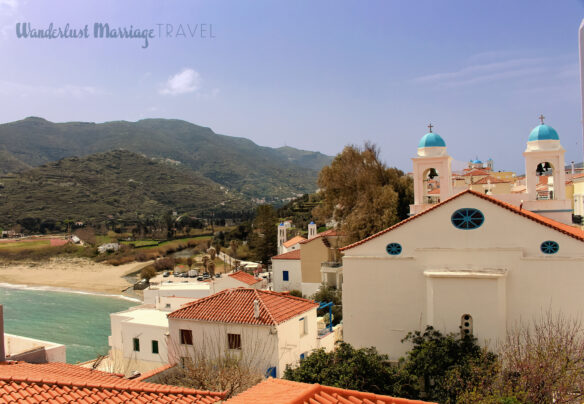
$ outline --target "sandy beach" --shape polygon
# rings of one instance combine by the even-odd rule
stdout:
[[[94,262],[90,260],[78,258],[74,259],[60,258],[54,258],[44,262],[26,262],[14,264],[0,263],[0,283],[5,283],[21,285],[58,287],[109,294],[120,294],[132,284],[123,277],[134,272],[149,264],[149,262],[141,262],[115,266]]]

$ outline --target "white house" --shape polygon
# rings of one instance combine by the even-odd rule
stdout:
[[[223,291],[191,303],[168,315],[169,321],[170,346],[169,359],[171,364],[200,359],[203,355],[206,359],[233,355],[264,374],[281,377],[287,365],[294,365],[302,358],[321,346],[332,348],[335,333],[319,338],[317,330],[317,316],[316,311],[318,304],[313,301],[292,296],[288,294],[248,288],[237,288]]]
[[[301,267],[300,250],[298,249],[272,257],[272,280],[273,290],[278,292],[296,290],[302,291],[302,276]]]
[[[130,374],[135,371],[142,373],[147,372],[168,363],[168,321],[167,317],[168,311],[158,309],[152,305],[140,305],[124,311],[110,314],[111,326],[111,335],[109,339],[110,352],[109,356],[112,363],[113,370],[118,373]],[[163,298],[169,302],[169,298]]]

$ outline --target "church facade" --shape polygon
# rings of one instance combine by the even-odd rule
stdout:
[[[569,317],[584,318],[584,295],[580,292],[584,280],[584,232],[566,223],[571,213],[559,185],[554,199],[538,199],[529,193],[537,179],[536,169],[541,162],[563,168],[563,152],[556,134],[547,139],[530,136],[525,154],[526,168],[533,169],[533,175],[526,170],[527,189],[519,196],[492,195],[467,189],[457,193],[451,186],[450,161],[444,142],[433,135],[424,138],[414,160],[415,198],[411,217],[368,238],[343,248],[343,307],[344,339],[357,347],[374,346],[395,360],[404,355],[410,347],[400,341],[411,331],[422,330],[429,324],[443,332],[457,332],[474,335],[495,350],[497,342],[505,338],[507,331],[520,321],[529,321],[547,311],[560,312]],[[424,197],[423,180],[432,167],[441,175],[440,202],[430,203]],[[555,184],[563,181],[562,170],[557,170]]]

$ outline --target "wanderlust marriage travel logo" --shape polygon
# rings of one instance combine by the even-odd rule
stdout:
[[[133,25],[116,27],[107,23],[95,22],[91,32],[88,23],[80,27],[73,27],[68,23],[63,26],[58,26],[51,22],[48,26],[42,28],[34,27],[28,22],[16,23],[16,37],[21,39],[119,39],[140,40],[142,49],[148,48],[150,40],[157,38],[196,39],[214,39],[213,24],[173,24],[163,23],[155,24],[155,27],[144,28],[134,27]]]

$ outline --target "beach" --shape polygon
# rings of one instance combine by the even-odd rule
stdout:
[[[6,283],[15,285],[42,286],[65,288],[80,291],[87,291],[108,294],[120,294],[133,284],[124,277],[139,270],[151,262],[136,262],[117,266],[113,266],[102,263],[97,263],[88,259],[78,258],[53,258],[47,261],[37,262],[7,263],[0,262],[0,283]]]

